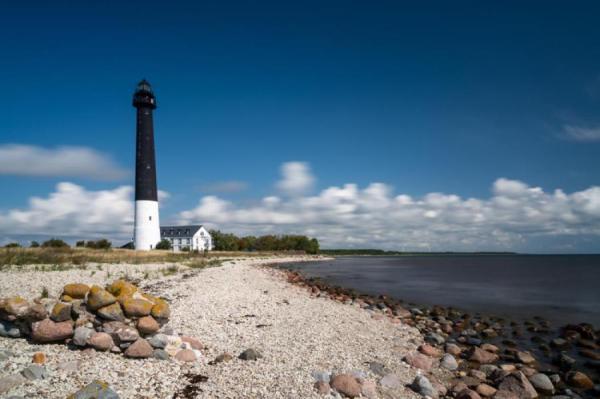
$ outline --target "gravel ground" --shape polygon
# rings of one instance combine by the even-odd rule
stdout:
[[[64,345],[33,345],[22,339],[0,338],[0,348],[12,351],[16,355],[5,361],[0,361],[0,378],[17,372],[30,365],[33,352],[42,351],[47,355],[48,379],[27,382],[9,391],[6,397],[17,395],[29,398],[64,398],[95,379],[105,380],[123,398],[323,398],[314,389],[315,380],[311,374],[318,371],[361,372],[374,381],[381,379],[370,371],[368,363],[374,361],[382,363],[398,376],[403,385],[411,383],[418,372],[400,360],[423,341],[417,330],[406,325],[373,319],[368,311],[322,298],[312,298],[306,290],[286,283],[279,270],[255,266],[267,263],[290,261],[290,257],[273,259],[250,259],[227,261],[220,267],[193,270],[180,266],[180,272],[166,277],[162,274],[170,265],[102,265],[100,270],[92,265],[85,270],[47,271],[24,270],[0,272],[0,298],[17,294],[29,298],[37,297],[44,285],[52,296],[57,296],[67,282],[105,284],[127,273],[130,278],[143,278],[140,288],[167,298],[171,304],[171,317],[169,325],[175,332],[196,337],[205,344],[204,359],[192,365],[152,359],[133,360],[109,353],[70,350]],[[382,398],[416,398],[420,396],[401,386],[392,391],[379,391]],[[236,357],[247,348],[254,348],[264,356],[257,361],[242,361]],[[230,352],[235,358],[231,361],[210,366],[208,362],[223,352]]]

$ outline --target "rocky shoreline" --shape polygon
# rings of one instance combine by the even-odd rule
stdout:
[[[445,383],[452,375],[433,361],[419,364],[422,357],[416,349],[424,343],[420,334],[413,326],[372,318],[368,312],[327,299],[313,297],[303,288],[290,285],[280,271],[259,266],[274,263],[316,259],[311,257],[228,259],[219,267],[200,269],[165,264],[147,265],[120,264],[42,271],[33,267],[4,270],[0,282],[2,297],[23,296],[31,304],[41,302],[50,316],[61,318],[67,315],[62,303],[67,303],[65,284],[73,282],[99,287],[93,291],[97,294],[119,279],[135,283],[139,291],[169,304],[170,317],[159,322],[159,331],[140,334],[152,346],[162,333],[181,340],[175,355],[183,349],[184,337],[194,337],[199,343],[195,359],[187,361],[176,356],[153,356],[162,352],[153,347],[150,357],[130,357],[116,352],[123,349],[117,331],[103,331],[110,312],[98,311],[117,302],[94,309],[92,322],[82,326],[109,335],[114,345],[108,350],[87,339],[81,341],[85,346],[76,345],[74,331],[79,317],[63,321],[75,328],[46,344],[30,337],[0,337],[0,397],[19,398],[90,398],[94,397],[146,399],[151,398],[331,398],[351,397],[386,398],[420,398],[417,392],[428,393],[445,392]],[[127,312],[119,302],[125,317],[123,323],[138,330],[140,317]],[[89,304],[91,287],[82,301]],[[427,373],[417,366],[426,367],[429,362],[431,368]]]
[[[591,398],[600,397],[599,373],[600,365],[600,332],[588,324],[567,325],[557,330],[552,329],[547,321],[538,317],[520,323],[502,318],[478,314],[471,314],[453,308],[440,306],[418,306],[385,296],[371,296],[349,289],[330,285],[317,278],[306,278],[299,272],[286,269],[284,265],[279,265],[286,275],[287,281],[308,290],[312,296],[319,298],[324,297],[347,305],[356,306],[369,312],[375,320],[385,318],[394,323],[402,323],[417,327],[427,344],[419,346],[419,353],[425,356],[417,360],[428,364],[432,360],[453,373],[453,378],[447,382],[448,391],[445,395],[440,391],[421,392],[431,397],[478,398],[482,397],[503,398]],[[410,363],[416,359],[404,358]]]

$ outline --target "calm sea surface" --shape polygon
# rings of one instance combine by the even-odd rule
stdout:
[[[600,328],[600,255],[552,255],[546,256],[530,255],[466,256],[339,257],[333,261],[292,264],[286,267],[301,271],[306,277],[319,277],[328,283],[354,289],[367,294],[386,294],[398,299],[418,304],[452,306],[463,310],[516,318],[543,317],[556,325],[570,323],[589,322]]]

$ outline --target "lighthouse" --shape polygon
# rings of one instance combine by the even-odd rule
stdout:
[[[137,109],[136,120],[136,163],[135,186],[135,211],[134,234],[134,245],[136,250],[150,250],[155,248],[160,239],[159,215],[157,191],[153,120],[153,112],[156,107],[156,100],[150,84],[144,79],[137,86],[133,98],[133,106]]]

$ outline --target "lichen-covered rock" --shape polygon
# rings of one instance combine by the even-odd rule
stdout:
[[[97,310],[97,314],[101,317],[106,320],[115,321],[124,321],[125,317],[119,303],[115,301],[115,303],[102,307]]]
[[[338,392],[343,395],[347,397],[352,398],[359,397],[361,393],[361,388],[359,383],[355,377],[349,374],[340,374],[333,376],[330,382],[330,386]]]
[[[108,351],[114,346],[114,342],[112,338],[108,333],[102,332],[96,332],[92,333],[88,340],[89,345],[95,349],[99,351]]]
[[[123,296],[132,296],[137,290],[136,286],[124,280],[120,279],[115,281],[106,287],[107,291],[116,297]]]
[[[13,321],[17,319],[26,315],[29,309],[30,304],[27,300],[18,296],[13,297],[0,300],[0,318],[9,321]]]
[[[56,322],[61,322],[71,320],[71,311],[72,305],[67,303],[57,302],[54,306],[50,315],[51,319]]]
[[[170,308],[167,302],[163,300],[160,300],[162,301],[157,303],[152,307],[151,311],[151,315],[155,318],[158,319],[166,319],[170,317]]]
[[[154,305],[150,302],[144,299],[129,298],[124,301],[122,305],[125,313],[128,317],[141,317],[146,316],[151,314],[151,311]]]
[[[72,283],[70,284],[66,284],[63,288],[63,295],[69,296],[72,299],[84,299],[86,295],[90,290],[89,286],[85,284]]]
[[[151,316],[144,316],[139,319],[136,326],[138,330],[141,334],[147,335],[152,334],[156,332],[160,329],[160,326],[156,320]]]
[[[95,284],[90,290],[88,294],[87,303],[87,307],[92,310],[96,310],[103,307],[110,305],[116,302],[116,298],[112,294],[100,287]]]
[[[144,339],[140,338],[130,345],[125,352],[125,356],[132,358],[147,358],[152,356],[154,350],[150,344]]]
[[[106,382],[100,380],[96,380],[68,397],[67,399],[120,399],[116,392],[113,391]]]
[[[73,336],[73,325],[72,321],[55,322],[50,319],[46,319],[44,320],[32,323],[32,332],[31,332],[33,341],[40,343],[56,342],[64,340]]]

